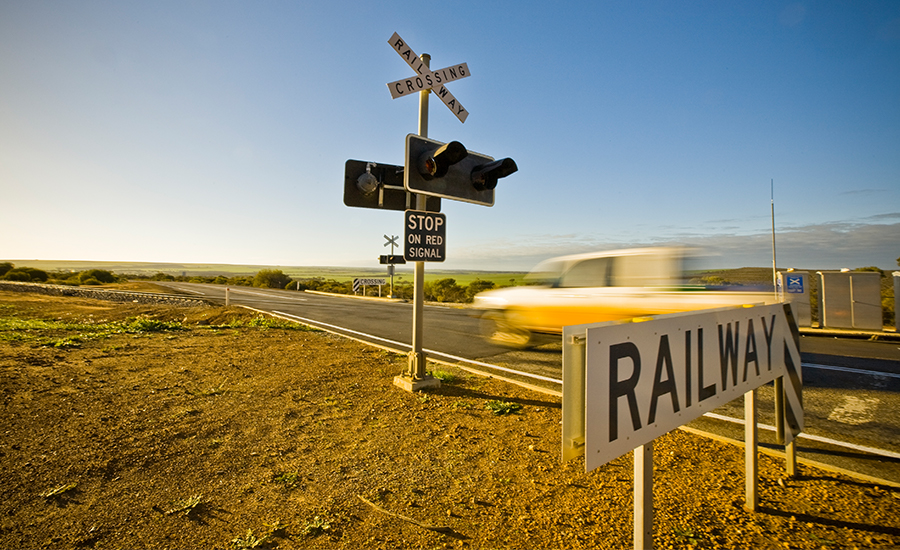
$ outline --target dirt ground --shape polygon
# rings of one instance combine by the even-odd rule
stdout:
[[[412,395],[392,385],[407,358],[331,335],[257,320],[255,313],[239,308],[179,308],[0,292],[0,387],[4,425],[0,437],[0,548],[471,548],[475,549],[630,548],[632,544],[632,455],[585,474],[582,460],[560,463],[560,399],[435,364],[445,382],[439,390]],[[900,491],[801,466],[801,477],[787,479],[781,461],[760,457],[760,511],[743,511],[743,449],[675,430],[655,442],[655,547],[660,548],[866,548],[900,546]]]

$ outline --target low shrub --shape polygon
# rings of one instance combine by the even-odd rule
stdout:
[[[28,267],[22,267],[18,268],[13,268],[4,273],[3,280],[22,282],[46,282],[48,279],[48,274],[44,271],[39,269]]]
[[[89,270],[85,270],[78,274],[78,277],[82,284],[108,284],[117,282],[118,278],[111,272],[107,270],[95,269],[91,269]],[[89,280],[98,281],[95,283],[88,283]]]
[[[268,288],[283,289],[291,282],[291,278],[283,273],[281,270],[271,270],[265,269],[260,271],[254,276],[252,286],[260,288]]]

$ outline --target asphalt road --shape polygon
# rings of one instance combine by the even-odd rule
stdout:
[[[805,430],[797,445],[799,457],[900,484],[900,379],[900,342],[882,342],[804,334],[800,346],[803,365]],[[315,294],[311,293],[238,287],[229,289],[229,302],[275,313],[376,344],[406,351],[411,345],[412,303]],[[424,346],[430,358],[458,362],[499,375],[527,382],[558,392],[562,385],[549,381],[561,379],[561,345],[552,342],[533,350],[515,351],[489,343],[480,337],[478,313],[470,309],[426,305]],[[743,427],[740,423],[703,416],[689,426],[737,440],[743,440]],[[224,304],[226,288],[220,285],[165,283],[174,290]],[[774,425],[774,403],[771,385],[758,389],[760,421],[763,425]],[[743,419],[743,403],[737,400],[713,412],[718,416]],[[774,432],[764,428],[760,430],[760,445],[775,449]],[[491,369],[489,365],[527,372],[545,379],[529,378]]]

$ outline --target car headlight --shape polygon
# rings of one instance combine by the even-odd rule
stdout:
[[[473,305],[478,308],[491,309],[501,308],[505,306],[508,300],[498,297],[475,295]]]

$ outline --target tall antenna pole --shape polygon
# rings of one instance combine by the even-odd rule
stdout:
[[[772,234],[772,250],[773,272],[773,289],[777,299],[777,279],[776,256],[775,227],[774,198],[774,178],[771,181],[771,212]]]
[[[784,377],[777,377],[774,382],[776,429],[776,439],[778,443],[783,444],[785,440],[785,419],[784,404],[785,400],[784,385]],[[775,233],[774,194],[774,179],[771,179],[771,209],[772,231],[773,280],[773,291],[776,302],[779,298],[777,280]]]

